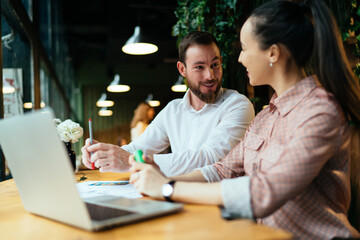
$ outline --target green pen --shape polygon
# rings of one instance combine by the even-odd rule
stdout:
[[[143,151],[141,150],[136,150],[134,153],[135,161],[138,162],[143,163],[147,163],[143,160],[142,155],[143,155]]]

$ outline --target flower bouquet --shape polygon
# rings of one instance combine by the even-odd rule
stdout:
[[[72,121],[73,120],[68,119],[62,122],[61,121],[60,119],[54,119],[55,124],[56,122],[57,127],[57,131],[59,135],[61,140],[65,142],[76,143],[83,135],[83,129],[79,124]]]
[[[73,167],[75,171],[76,167],[76,155],[72,148],[72,143],[76,143],[83,135],[83,129],[79,124],[72,121],[72,120],[68,119],[62,122],[61,121],[60,119],[54,119],[56,126],[58,134],[60,137],[61,141],[63,141],[67,149],[69,157]]]

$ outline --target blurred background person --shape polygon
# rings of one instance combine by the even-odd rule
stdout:
[[[131,130],[130,129],[131,141],[132,141],[139,137],[145,130],[149,124],[153,119],[155,115],[155,111],[153,107],[152,107],[148,104],[142,101],[134,111],[134,116],[131,122],[130,126]]]
[[[119,136],[117,139],[117,145],[119,146],[123,146],[128,144],[128,142],[126,138],[122,136]]]

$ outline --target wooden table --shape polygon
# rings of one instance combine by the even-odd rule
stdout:
[[[0,183],[0,239],[9,240],[16,239],[49,239],[53,240],[60,239],[73,240],[93,239],[110,240],[121,239],[152,239],[156,240],[167,239],[177,239],[181,240],[194,239],[249,239],[253,240],[258,239],[292,239],[291,235],[283,231],[272,229],[266,226],[260,225],[248,220],[241,219],[228,221],[221,218],[219,209],[215,206],[198,205],[186,204],[182,212],[116,228],[100,232],[89,232],[73,227],[34,215],[25,211],[13,180],[8,180]],[[112,173],[100,173],[94,170],[86,171],[76,172],[76,178],[77,182],[84,175],[87,179],[84,181],[91,180],[105,181],[108,180],[128,180],[129,173],[118,174]]]

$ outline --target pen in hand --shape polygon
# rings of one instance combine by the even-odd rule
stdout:
[[[89,132],[90,142],[91,146],[93,144],[93,140],[92,127],[92,122],[90,117],[89,120]],[[95,169],[95,166],[93,161],[91,164],[91,168],[94,169]],[[91,153],[91,157],[93,153],[91,151],[90,155]]]
[[[142,159],[143,154],[142,150],[136,150],[134,154],[135,161],[138,162],[142,163],[146,163],[143,159],[143,157]]]

